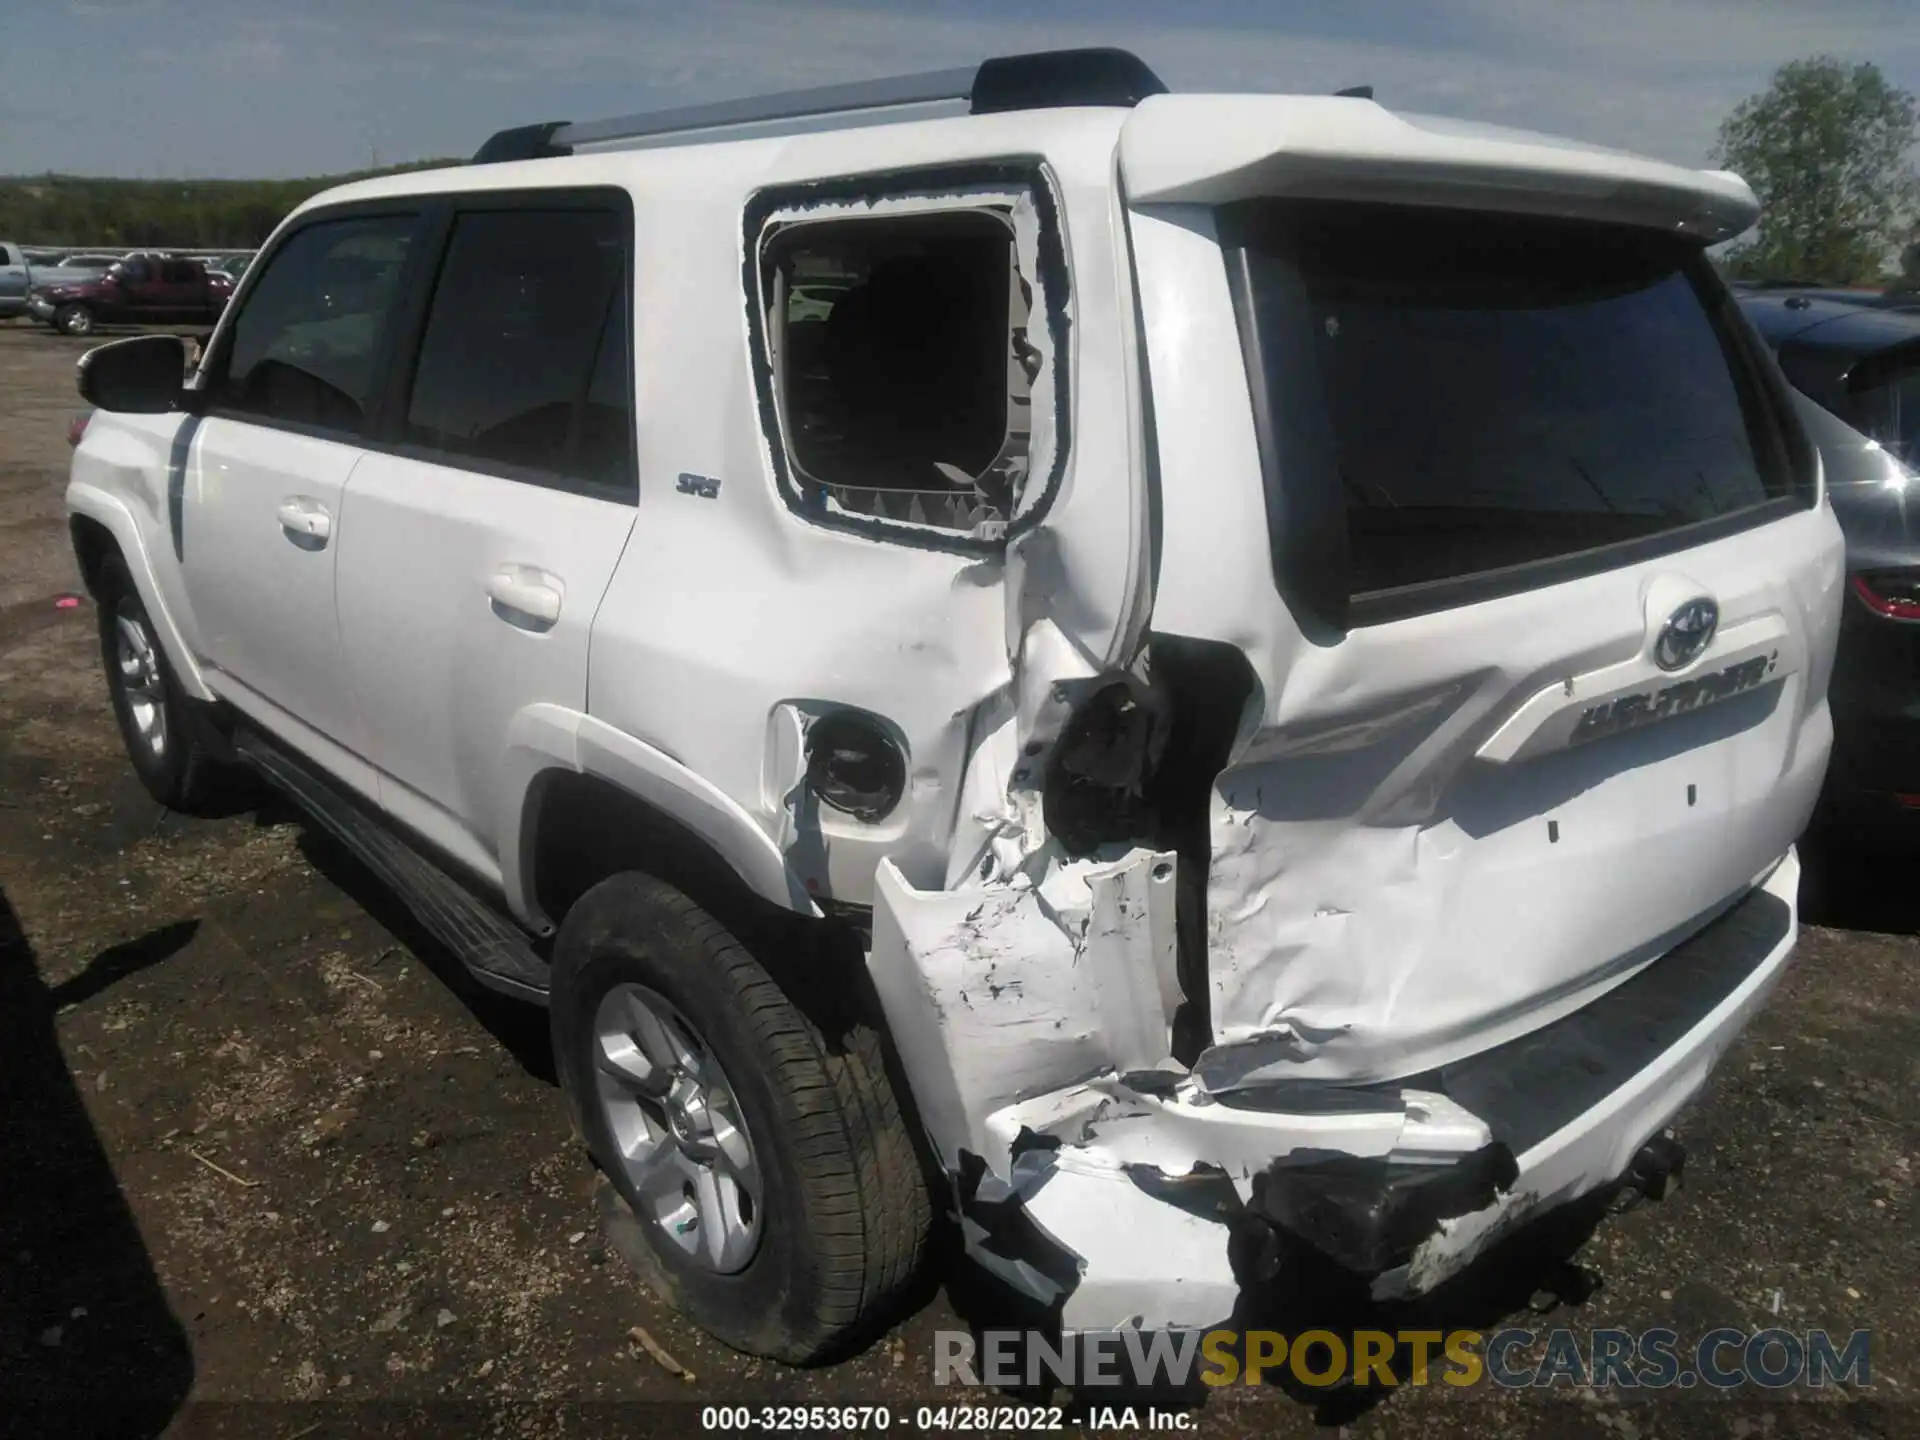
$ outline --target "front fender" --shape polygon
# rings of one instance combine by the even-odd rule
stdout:
[[[663,752],[603,722],[564,707],[543,703],[522,708],[509,726],[504,793],[510,797],[499,848],[503,891],[512,913],[539,932],[550,932],[553,921],[539,910],[533,883],[538,816],[531,801],[539,774],[556,768],[600,779],[675,820],[706,841],[748,889],[779,907],[815,918],[821,913],[775,843],[745,810],[715,786]]]
[[[195,656],[165,599],[150,554],[133,511],[122,498],[92,481],[73,479],[68,485],[65,502],[70,516],[85,517],[106,529],[111,535],[183,690],[195,700],[210,701],[216,698],[206,684]]]

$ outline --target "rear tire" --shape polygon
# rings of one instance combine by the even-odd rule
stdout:
[[[240,776],[230,767],[222,764],[207,742],[206,721],[184,694],[122,559],[115,553],[103,561],[95,583],[102,660],[114,712],[130,760],[146,791],[162,805],[193,814],[222,809],[241,792]]]
[[[63,334],[79,337],[89,336],[94,332],[95,322],[93,313],[87,305],[73,303],[59,307],[52,318],[52,325]]]
[[[550,1016],[557,1067],[576,1129],[632,1215],[644,1242],[620,1246],[654,1291],[688,1318],[734,1349],[791,1363],[808,1363],[842,1352],[884,1324],[919,1268],[932,1221],[925,1173],[887,1077],[879,1035],[868,1023],[852,1024],[831,1044],[752,954],[687,896],[649,875],[625,872],[596,884],[569,910],[554,947]],[[732,1139],[731,1158],[714,1157],[716,1179],[700,1180],[700,1134]],[[711,1208],[725,1223],[706,1224]]]

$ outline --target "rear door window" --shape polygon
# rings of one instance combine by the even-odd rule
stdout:
[[[465,466],[543,484],[630,492],[635,484],[626,292],[627,220],[613,209],[520,209],[464,212],[456,216],[428,316],[405,413],[403,444]]]
[[[1290,491],[1318,490],[1343,517],[1349,597],[1403,593],[1404,604],[1375,607],[1383,616],[1514,590],[1631,558],[1610,546],[1697,543],[1696,527],[1811,499],[1772,393],[1697,245],[1650,232],[1530,218],[1343,204],[1259,202],[1227,216],[1242,293],[1241,321],[1260,407],[1273,525],[1288,524]],[[1446,583],[1492,575],[1495,583],[1466,587]]]
[[[210,407],[238,417],[352,435],[364,433],[372,406],[376,356],[399,289],[402,269],[416,236],[417,216],[343,217],[307,224],[278,246],[246,296],[208,386]]]

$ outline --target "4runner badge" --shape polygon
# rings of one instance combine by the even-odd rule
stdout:
[[[1717,628],[1718,610],[1716,602],[1703,597],[1688,601],[1671,614],[1660,631],[1653,650],[1653,659],[1661,669],[1671,671],[1681,669],[1700,655],[1711,641]]]
[[[1761,685],[1775,671],[1778,650],[1658,689],[1623,694],[1584,710],[1568,744],[1576,745],[1718,702]]]

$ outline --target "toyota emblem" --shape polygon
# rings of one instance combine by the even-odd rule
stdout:
[[[1669,616],[1660,630],[1653,649],[1653,657],[1660,668],[1667,671],[1679,670],[1697,659],[1708,646],[1716,631],[1719,617],[1717,604],[1711,599],[1703,597],[1685,602]]]

